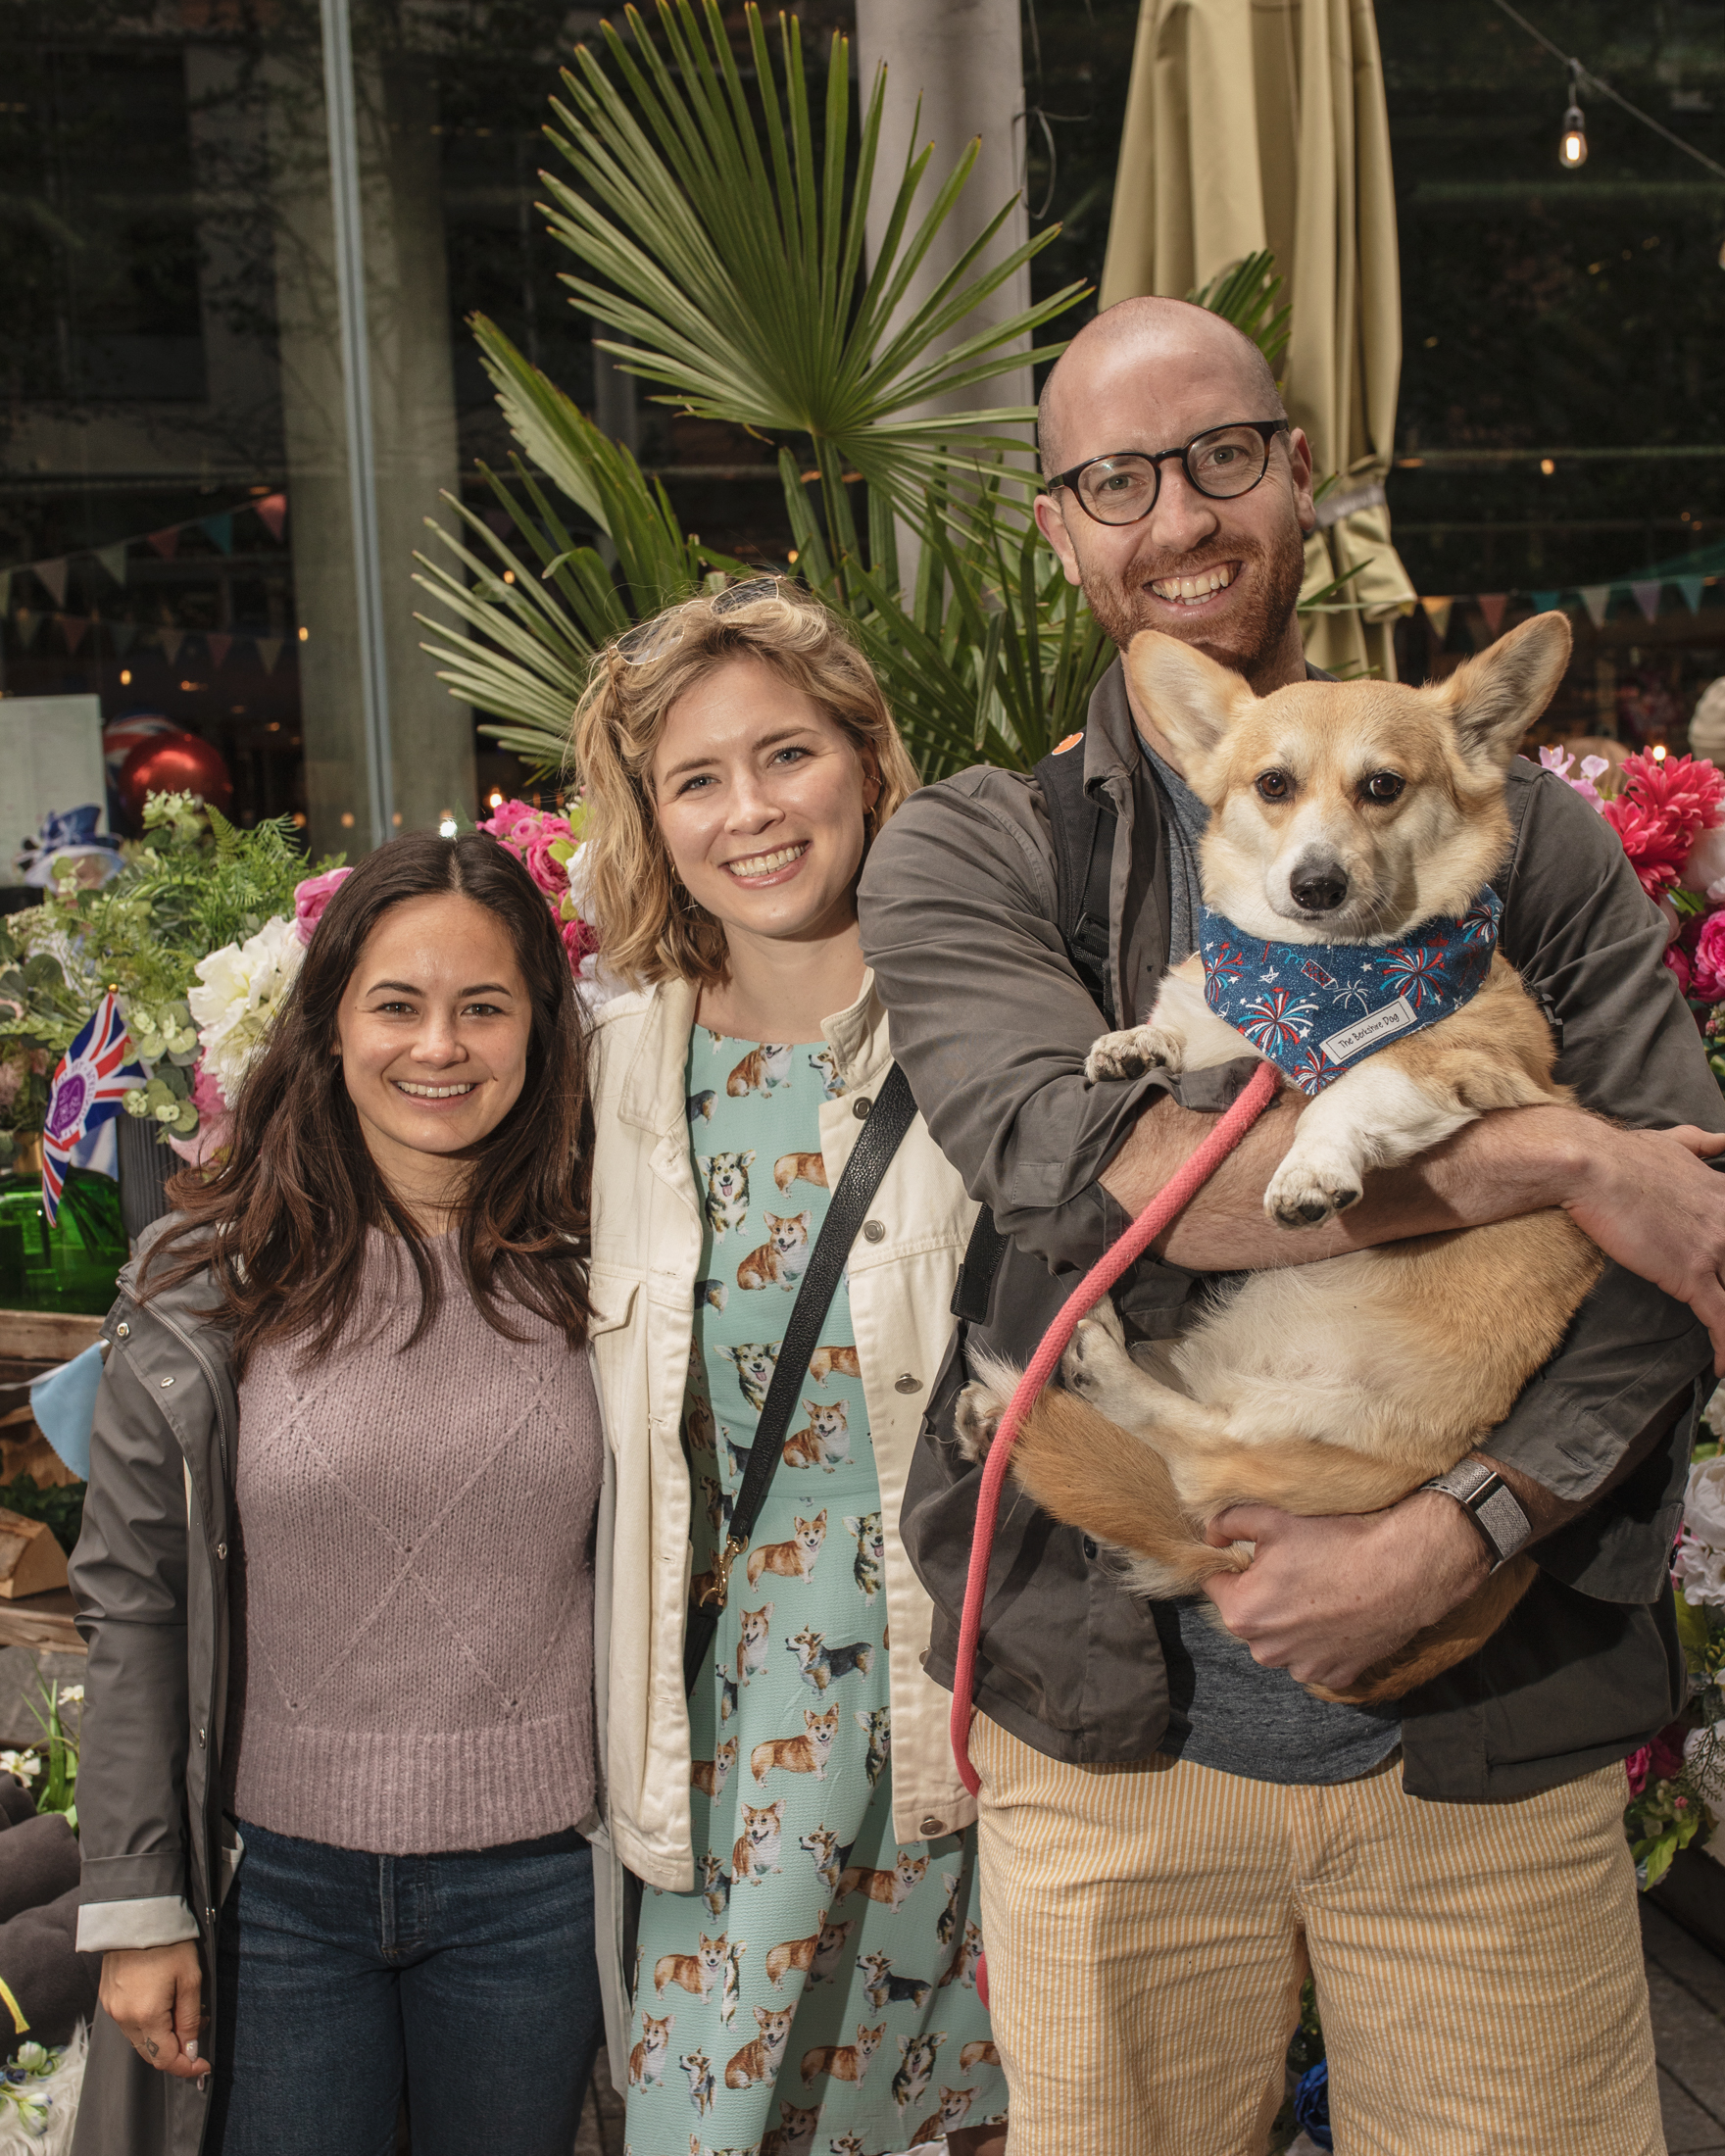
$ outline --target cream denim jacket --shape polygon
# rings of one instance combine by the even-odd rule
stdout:
[[[685,1060],[697,1003],[694,988],[680,982],[612,1001],[596,1020],[591,1357],[615,1462],[616,1495],[608,1657],[608,1809],[616,1853],[632,1872],[657,1888],[694,1888],[690,1789],[691,1743],[681,1669],[690,1571],[690,1480],[679,1433],[691,1349],[702,1230],[685,1109]],[[933,1608],[907,1560],[897,1531],[905,1484],[930,1392],[954,1328],[949,1303],[976,1209],[917,1115],[891,1163],[849,1259],[851,1311],[881,1491],[890,1647],[894,1829],[901,1843],[956,1833],[975,1819],[975,1807],[956,1776],[948,1741],[950,1694],[923,1674]],[[886,1014],[866,974],[861,999],[821,1027],[847,1090],[820,1107],[821,1153],[834,1188],[862,1127],[853,1104],[881,1084],[891,1064]]]

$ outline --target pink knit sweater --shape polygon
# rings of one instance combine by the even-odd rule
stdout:
[[[402,1353],[419,1309],[415,1276],[396,1243],[372,1233],[360,1318],[328,1361],[307,1365],[290,1348],[259,1350],[240,1387],[232,1667],[223,1749],[227,1799],[236,1816],[281,1834],[387,1855],[471,1849],[538,1837],[582,1822],[594,1797],[593,1546],[603,1445],[586,1354],[518,1307],[509,1313],[527,1343],[507,1341],[480,1318],[461,1279],[453,1236],[434,1245],[445,1296],[430,1330]]]

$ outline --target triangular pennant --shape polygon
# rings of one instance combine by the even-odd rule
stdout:
[[[171,665],[174,663],[186,632],[179,629],[163,626],[157,633],[166,656]]]
[[[176,552],[181,526],[173,525],[147,534],[148,542],[159,557],[165,560],[172,560]]]
[[[1678,588],[1691,612],[1699,612],[1701,596],[1706,579],[1699,576],[1677,579]]]
[[[134,624],[127,622],[116,622],[109,625],[116,657],[123,657],[137,637],[138,631]]]
[[[65,641],[69,653],[74,655],[91,624],[88,619],[60,613],[56,615],[56,623]]]
[[[1558,610],[1561,593],[1557,590],[1542,591],[1535,590],[1531,595],[1535,612],[1541,612]]]
[[[23,650],[28,651],[33,643],[37,628],[42,617],[40,613],[28,609],[20,609],[12,619]]]
[[[235,640],[230,633],[211,632],[206,637],[213,670],[221,667]]]
[[[32,564],[35,574],[52,594],[57,608],[64,608],[68,581],[69,564],[65,557]]]
[[[216,513],[199,520],[201,527],[222,555],[230,555],[233,550],[233,512]]]
[[[1490,639],[1495,639],[1500,632],[1509,594],[1505,593],[1476,594],[1476,602],[1484,617]]]
[[[1603,627],[1609,606],[1613,587],[1606,584],[1579,588],[1585,608],[1595,627]]]
[[[257,651],[267,675],[271,673],[283,646],[283,639],[272,637],[255,639]]]
[[[1645,617],[1651,622],[1657,617],[1662,590],[1661,582],[1656,579],[1631,582],[1630,589]]]
[[[1440,647],[1446,639],[1454,604],[1451,596],[1421,599],[1421,605],[1428,617],[1433,634]]]
[[[117,584],[125,585],[127,578],[127,545],[123,541],[111,546],[95,550],[95,557],[109,577]]]
[[[279,542],[287,510],[287,501],[285,493],[275,492],[254,502],[252,506],[271,533],[271,538]]]

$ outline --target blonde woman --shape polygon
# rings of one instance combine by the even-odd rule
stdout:
[[[953,2156],[1001,2156],[1007,2092],[975,1979],[980,1934],[972,1805],[955,1775],[946,1739],[948,1699],[921,1672],[931,1611],[896,1536],[905,1478],[950,1327],[950,1297],[976,1208],[916,1118],[881,1180],[800,1385],[790,1437],[686,1699],[683,1646],[691,1579],[715,1572],[801,1279],[848,1157],[891,1064],[886,1017],[861,955],[854,891],[871,838],[917,781],[868,666],[828,612],[787,580],[762,579],[671,609],[604,652],[574,723],[573,752],[593,814],[590,897],[610,965],[640,988],[607,1006],[598,1022],[592,1283],[594,1362],[617,1471],[608,1693],[611,1826],[616,1853],[644,1885],[635,1943],[627,2136],[636,2149],[813,2148],[895,2152],[946,2137]]]

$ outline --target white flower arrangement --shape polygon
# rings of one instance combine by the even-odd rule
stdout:
[[[243,943],[226,945],[196,963],[198,984],[189,991],[187,1000],[198,1028],[204,1069],[214,1077],[229,1103],[236,1100],[246,1072],[262,1044],[266,1029],[298,973],[306,948],[291,917],[274,916]]]

